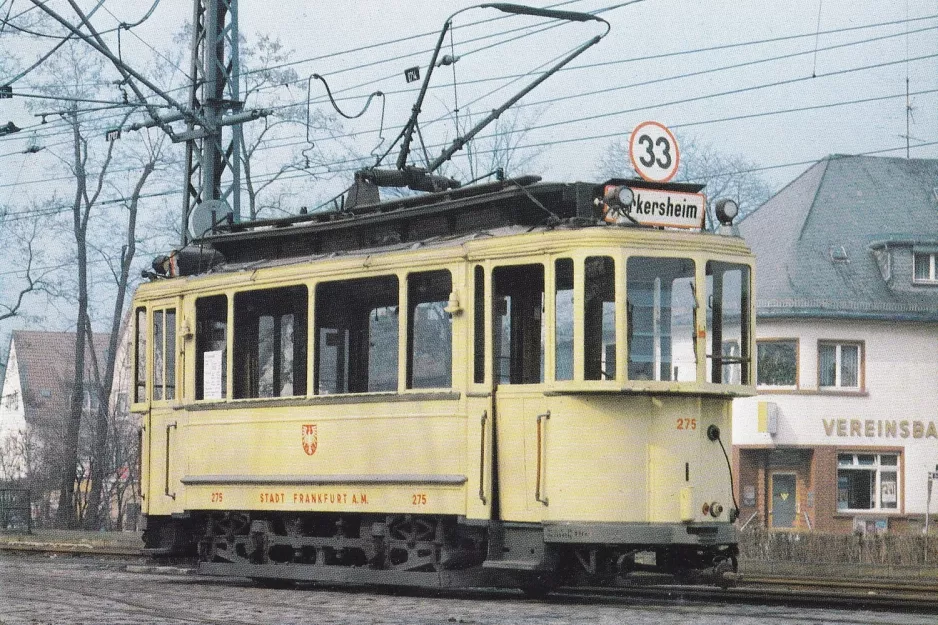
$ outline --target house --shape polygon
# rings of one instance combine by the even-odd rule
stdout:
[[[938,160],[833,155],[815,164],[738,224],[742,235],[756,254],[757,358],[757,396],[734,402],[733,442],[741,523],[758,523],[774,529],[813,529],[833,532],[920,531],[926,511],[930,474],[938,468]],[[937,495],[931,513],[938,513]]]
[[[53,513],[60,484],[64,436],[74,384],[75,334],[69,332],[17,331],[12,332],[0,399],[0,481],[14,481],[27,484],[39,509],[34,514],[40,521]],[[86,357],[86,380],[83,390],[84,411],[80,445],[86,449],[90,446],[89,426],[98,405],[98,394],[93,382],[93,361],[90,348]],[[106,349],[105,336],[96,335],[95,355],[102,368]]]

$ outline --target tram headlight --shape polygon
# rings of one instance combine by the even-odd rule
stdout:
[[[722,505],[718,502],[714,502],[709,505],[709,512],[714,518],[718,518],[722,513],[724,509]]]
[[[716,216],[721,225],[730,226],[738,214],[739,212],[739,207],[737,202],[729,198],[724,198],[717,201],[715,207]]]

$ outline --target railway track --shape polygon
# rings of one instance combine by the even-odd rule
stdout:
[[[710,586],[693,586],[664,583],[640,583],[610,587],[562,587],[550,595],[554,598],[587,601],[649,600],[804,606],[831,608],[881,610],[897,610],[938,615],[938,583],[906,582],[878,579],[830,579],[806,576],[741,575],[737,587],[722,589]],[[0,552],[12,552],[34,554],[78,555],[92,557],[145,559],[140,548],[117,546],[104,547],[86,543],[52,544],[21,541],[14,543],[0,543]],[[163,572],[177,575],[187,572],[178,567],[164,567],[132,566],[127,569],[133,573]]]

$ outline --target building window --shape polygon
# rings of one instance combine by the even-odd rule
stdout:
[[[396,391],[398,387],[399,317],[398,279],[395,275],[325,283],[317,285],[315,315],[316,349],[315,392],[321,394],[379,392]]]
[[[798,344],[796,340],[757,341],[757,383],[762,386],[785,387],[793,388],[797,386],[798,362]]]
[[[308,290],[304,285],[283,288],[260,290],[235,294],[234,300],[234,398],[256,398],[301,396],[306,394],[306,363]]]
[[[899,508],[898,454],[842,453],[838,455],[838,511],[895,510]]]
[[[819,343],[819,384],[821,388],[859,389],[861,385],[861,359],[862,345],[858,343]]]
[[[938,257],[938,253],[914,253],[914,277],[913,281],[917,283],[938,283],[938,267],[936,267]]]

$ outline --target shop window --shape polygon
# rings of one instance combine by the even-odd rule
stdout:
[[[146,400],[146,368],[147,336],[149,330],[147,324],[147,312],[145,308],[141,307],[136,309],[135,342],[134,402],[142,402]]]
[[[584,338],[585,380],[615,380],[615,357],[616,343],[615,320],[615,272],[613,259],[608,257],[588,257],[585,263],[584,298]]]
[[[574,269],[572,259],[558,259],[555,264],[555,380],[573,380],[574,328]]]
[[[308,294],[306,286],[289,287],[237,293],[234,298],[234,359],[233,364],[234,386],[234,398],[257,398],[299,396],[306,394],[307,355],[306,357]]]
[[[938,263],[938,253],[914,253],[914,277],[913,281],[919,283],[934,283],[938,282],[938,266],[935,264]]]
[[[474,270],[474,320],[473,325],[474,341],[474,374],[473,379],[475,383],[483,383],[485,374],[485,275],[483,266],[476,266]]]
[[[175,399],[176,324],[176,313],[174,308],[158,309],[153,311],[153,360],[152,371],[153,397],[154,401]]]
[[[707,382],[731,384],[749,384],[750,298],[750,267],[738,264],[710,261],[706,264],[707,284],[707,334],[708,338],[707,355],[708,361]]]
[[[544,266],[539,264],[495,268],[493,274],[494,304],[494,319],[495,373],[499,384],[524,384],[539,383],[543,381],[544,356],[544,331],[543,318],[544,296]]]
[[[450,271],[442,270],[408,275],[408,388],[450,388],[452,376],[452,318],[446,310],[452,288],[452,280]]]
[[[766,340],[757,342],[757,384],[764,386],[785,387],[797,387],[798,359],[798,342],[794,340]]]
[[[821,388],[859,389],[861,385],[861,367],[862,347],[861,343],[840,343],[828,342],[819,344],[819,384]]]
[[[399,313],[398,280],[396,276],[387,276],[318,284],[316,291],[316,379],[315,386],[317,394],[378,392],[396,391],[398,386],[398,361]]]
[[[695,316],[696,305],[695,284],[695,266],[693,260],[678,258],[634,257],[627,261],[627,316],[628,376],[630,380],[696,381]]]
[[[227,297],[223,295],[207,297],[196,299],[196,382],[195,387],[196,399],[221,399],[227,397]]]
[[[842,453],[838,456],[838,492],[837,507],[839,511],[884,510],[899,510],[898,454]]]

